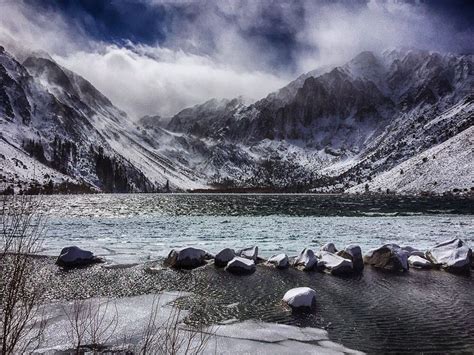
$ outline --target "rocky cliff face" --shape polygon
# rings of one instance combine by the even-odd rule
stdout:
[[[443,160],[456,153],[456,149],[473,149],[468,129],[473,124],[473,55],[456,55],[414,50],[393,50],[378,54],[363,52],[345,65],[306,73],[285,87],[248,106],[241,98],[229,100],[212,100],[184,110],[171,118],[147,116],[135,124],[86,80],[45,57],[31,57],[20,63],[2,49],[0,53],[0,123],[2,127],[0,165],[2,177],[5,183],[36,180],[40,183],[67,181],[105,191],[147,191],[161,189],[168,185],[173,189],[191,189],[207,187],[267,187],[275,189],[298,191],[342,191],[358,185],[383,191],[383,183],[371,184],[372,180],[406,161],[463,133],[469,136],[443,153]],[[448,191],[451,185],[440,183],[435,191],[440,192],[439,186]],[[465,186],[470,179],[459,179]],[[431,174],[428,168],[422,174]]]
[[[251,105],[228,106],[229,101],[219,102],[213,101],[187,109],[174,117],[167,129],[191,135],[201,140],[211,138],[213,151],[208,165],[216,167],[213,177],[218,181],[240,185],[276,184],[284,186],[309,184],[316,188],[330,184],[332,188],[343,189],[370,179],[381,172],[392,168],[403,161],[460,133],[472,125],[473,89],[473,56],[446,54],[415,50],[391,50],[378,55],[365,51],[343,66],[334,68],[325,73],[313,72],[300,77],[286,87]],[[277,179],[272,172],[266,172],[268,165],[285,172],[286,178]],[[194,119],[200,122],[199,130],[190,127]]]

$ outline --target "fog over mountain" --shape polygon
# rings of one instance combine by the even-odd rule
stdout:
[[[254,100],[260,99],[302,74],[327,65],[342,65],[361,52],[367,50],[379,52],[388,48],[408,47],[445,52],[472,53],[472,23],[473,7],[471,2],[455,1],[455,4],[435,1],[299,1],[181,1],[151,0],[108,2],[68,1],[6,0],[0,4],[0,41],[9,51],[23,59],[32,51],[46,51],[58,63],[83,76],[134,119],[147,115],[172,116],[184,108],[215,98],[231,98],[241,96]]]

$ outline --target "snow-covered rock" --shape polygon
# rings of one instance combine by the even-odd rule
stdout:
[[[171,267],[176,268],[192,269],[201,266],[205,264],[207,254],[204,250],[191,247],[186,247],[184,248],[171,250],[166,259],[165,260],[165,264]]]
[[[287,291],[283,297],[283,301],[287,304],[293,309],[305,309],[303,308],[309,309],[314,308],[316,304],[316,291],[308,287],[297,287],[299,288],[294,288]]]
[[[71,246],[62,249],[58,258],[56,261],[56,265],[67,267],[75,267],[88,265],[94,263],[101,262],[102,259],[95,257],[91,251],[84,250],[76,246]]]
[[[460,239],[456,238],[451,240],[441,243],[430,249],[426,252],[426,258],[436,265],[441,267],[447,271],[459,273],[470,271],[472,254],[472,250]]]
[[[408,263],[408,252],[401,249],[398,245],[394,244],[387,244],[381,247],[369,250],[364,256],[364,263],[368,264],[377,268],[388,269],[394,271],[408,271],[409,268]]]
[[[433,266],[433,264],[428,260],[420,256],[416,255],[410,255],[408,258],[408,262],[410,266],[410,267],[422,269],[431,269]]]
[[[281,254],[274,255],[268,259],[267,263],[276,267],[276,268],[283,269],[288,268],[289,266],[289,260],[287,255],[283,253]]]
[[[255,262],[257,261],[258,255],[258,246],[254,246],[254,247],[245,248],[239,251],[239,256],[245,258],[253,260]]]
[[[419,256],[423,258],[425,258],[425,253],[422,251],[416,248],[409,246],[402,246],[401,249],[407,252],[409,256],[413,256],[414,255]]]
[[[324,251],[332,253],[337,253],[337,250],[334,244],[330,242],[321,247],[320,251]]]
[[[216,253],[214,260],[214,264],[219,267],[223,267],[227,266],[228,262],[232,260],[236,255],[235,251],[234,250],[229,248],[226,248],[222,250],[217,254]]]
[[[353,268],[353,264],[351,260],[347,259],[330,252],[323,251],[319,254],[318,269],[321,265],[324,269],[324,270],[334,275],[344,275],[353,273],[354,269]]]
[[[305,248],[293,262],[293,266],[294,266],[301,269],[305,271],[309,271],[313,270],[317,267],[318,259],[314,253],[311,249]]]
[[[231,273],[238,274],[249,274],[253,273],[256,269],[255,262],[252,260],[247,258],[239,257],[234,257],[231,261],[230,260],[225,268],[225,270]]]
[[[364,266],[363,258],[362,256],[362,252],[360,246],[353,244],[347,246],[342,250],[338,252],[338,255],[344,258],[348,259],[352,261],[353,268],[355,272],[359,272],[363,270]]]

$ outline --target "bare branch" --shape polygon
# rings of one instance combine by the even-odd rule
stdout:
[[[1,201],[0,214],[0,271],[2,275],[0,283],[0,353],[22,353],[31,348],[35,342],[38,347],[43,334],[45,325],[44,316],[41,312],[39,307],[42,297],[42,286],[34,278],[33,260],[32,256],[40,249],[40,240],[45,226],[43,215],[38,211],[41,202],[40,198],[29,196],[2,196]]]

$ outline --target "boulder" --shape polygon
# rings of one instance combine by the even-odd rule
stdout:
[[[353,268],[353,264],[351,260],[347,259],[330,252],[322,251],[319,256],[320,256],[320,260],[318,262],[318,269],[321,265],[324,270],[334,275],[345,275],[353,273],[354,269]]]
[[[338,255],[346,259],[348,259],[352,261],[354,272],[358,272],[362,271],[364,267],[364,263],[360,246],[352,244],[347,246],[346,245],[345,249],[338,252]]]
[[[253,247],[245,248],[239,251],[238,255],[241,257],[253,260],[255,262],[257,261],[258,255],[258,247],[256,246]]]
[[[234,250],[229,248],[225,248],[215,255],[214,262],[217,267],[223,267],[227,266],[228,262],[232,260],[236,255],[235,251]]]
[[[402,246],[401,249],[407,252],[408,252],[408,256],[410,256],[414,255],[419,256],[423,258],[425,258],[425,254],[424,252],[410,246]]]
[[[387,244],[379,248],[369,250],[367,254],[364,257],[364,263],[379,268],[386,269],[394,271],[408,271],[409,268],[408,263],[408,252],[401,249],[398,245],[394,244]]]
[[[337,250],[334,244],[332,243],[327,243],[319,250],[324,251],[332,253],[337,253]]]
[[[204,265],[206,262],[206,258],[208,254],[204,250],[191,247],[186,247],[184,248],[171,250],[166,259],[165,260],[165,265],[175,268],[192,269]]]
[[[460,239],[456,238],[437,245],[426,252],[426,258],[434,264],[450,272],[459,273],[469,272],[471,266],[472,250]]]
[[[287,304],[293,309],[311,309],[315,307],[316,303],[316,292],[312,289],[308,287],[297,287],[299,288],[294,288],[287,291],[283,297],[283,301]]]
[[[431,269],[433,266],[433,264],[428,260],[424,258],[417,255],[412,255],[408,257],[408,262],[410,266],[411,267],[421,269]]]
[[[91,251],[84,250],[76,246],[69,246],[71,247],[66,247],[62,249],[58,258],[56,261],[57,265],[65,267],[78,267],[100,262],[104,262],[101,258],[95,257]]]
[[[279,269],[285,269],[289,267],[289,260],[287,255],[282,253],[282,254],[275,255],[269,258],[267,262],[267,263],[272,265]]]
[[[255,263],[253,260],[241,257],[235,257],[230,261],[229,261],[225,269],[227,271],[231,273],[243,275],[241,274],[249,274],[253,273],[256,269]]]
[[[314,270],[317,266],[318,262],[318,260],[314,253],[311,249],[305,248],[295,260],[294,259],[293,265],[298,268],[303,270],[306,271]]]

